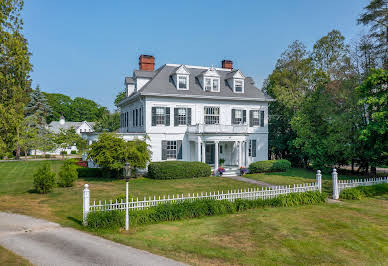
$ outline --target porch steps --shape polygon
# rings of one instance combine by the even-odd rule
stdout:
[[[223,176],[238,176],[240,175],[240,171],[238,167],[236,166],[224,166],[225,172],[224,171]],[[214,170],[214,168],[211,169]]]

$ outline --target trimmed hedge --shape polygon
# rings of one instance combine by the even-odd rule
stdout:
[[[361,186],[342,190],[340,194],[340,198],[343,199],[355,200],[359,200],[365,197],[371,197],[381,195],[388,193],[388,183],[383,183],[385,184],[380,184],[369,186]]]
[[[287,160],[274,160],[260,161],[252,163],[249,166],[249,173],[253,173],[270,172],[286,171],[287,169],[291,168],[291,162]]]
[[[284,207],[317,204],[326,202],[327,194],[315,191],[314,192],[296,193],[289,194],[270,199],[258,199],[254,200],[238,199],[232,202],[226,200],[200,199],[193,201],[186,201],[182,202],[161,204],[148,209],[132,211],[129,212],[129,220],[131,225],[150,224],[165,221],[171,221],[217,215],[234,213],[254,208],[271,207]],[[87,218],[88,227],[92,229],[117,229],[123,226],[125,218],[125,212],[115,211],[108,211],[106,212],[94,212],[89,214]]]
[[[148,167],[148,177],[155,179],[178,179],[189,178],[206,177],[211,175],[211,167],[207,164],[200,162],[176,161],[166,161],[164,162],[151,162]]]
[[[103,170],[100,168],[77,168],[78,175],[79,179],[81,177],[103,177]]]

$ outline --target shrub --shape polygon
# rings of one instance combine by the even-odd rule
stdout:
[[[103,177],[103,170],[100,168],[78,168],[77,167],[78,177]]]
[[[291,167],[291,163],[287,160],[269,160],[265,161],[260,161],[252,163],[249,166],[249,172],[252,173],[270,172],[281,171],[285,171]]]
[[[147,224],[165,221],[170,221],[208,216],[234,213],[254,208],[271,207],[283,207],[303,205],[316,204],[322,203],[326,201],[327,195],[318,191],[313,192],[297,193],[293,193],[269,199],[258,199],[254,200],[242,199],[237,199],[233,202],[225,200],[202,199],[172,203],[161,204],[148,209],[131,211],[129,213],[129,220],[131,225]],[[124,211],[120,217],[117,213],[111,214],[100,214],[90,213],[88,216],[88,226],[93,229],[98,228],[118,228],[124,224]],[[94,220],[100,218],[101,222],[95,222]],[[93,220],[89,225],[89,219]]]
[[[45,164],[36,171],[33,175],[34,181],[33,179],[33,184],[36,191],[42,194],[45,194],[51,191],[54,187],[56,183],[55,180],[55,176],[56,174],[50,170],[50,166],[47,164]]]
[[[50,154],[46,154],[45,153],[44,158],[49,159],[47,158],[51,158],[51,155]]]
[[[60,151],[60,155],[67,155],[68,154],[67,151]]]
[[[70,160],[66,160],[59,173],[59,177],[58,184],[60,187],[72,187],[74,183],[75,179],[76,181],[78,177],[77,166]]]
[[[71,154],[77,154],[77,151],[75,150],[71,150]]]
[[[381,195],[388,193],[388,183],[383,183],[385,184],[380,184],[369,186],[361,186],[342,190],[340,194],[340,199],[358,200],[362,199],[364,197],[371,197]]]
[[[87,226],[92,229],[107,229],[116,230],[120,228],[121,227],[125,226],[125,212],[117,211],[119,210],[115,210],[113,211],[107,211],[93,212],[88,214],[87,219]]]
[[[151,162],[148,167],[148,177],[156,179],[174,179],[189,178],[206,177],[211,175],[211,167],[207,164],[200,162],[176,161],[167,161],[165,162]]]

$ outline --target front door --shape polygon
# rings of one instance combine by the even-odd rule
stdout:
[[[207,164],[214,164],[215,162],[214,163],[215,155],[215,144],[206,144],[206,151],[205,156],[206,154],[205,158],[206,156],[205,160]]]

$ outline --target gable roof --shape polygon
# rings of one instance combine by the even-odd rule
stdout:
[[[208,96],[227,98],[245,98],[245,100],[250,100],[271,101],[272,98],[265,94],[256,87],[251,77],[247,77],[244,86],[244,93],[234,93],[233,90],[226,81],[231,73],[235,74],[240,70],[233,71],[222,69],[217,69],[217,72],[220,77],[220,91],[218,92],[204,91],[201,86],[198,78],[203,72],[208,70],[209,68],[190,66],[186,66],[186,69],[190,72],[189,81],[189,90],[178,90],[174,84],[172,78],[171,78],[177,68],[177,65],[164,65],[155,71],[151,71],[153,76],[151,80],[144,85],[135,95],[146,95],[180,97],[210,97]]]
[[[64,124],[60,124],[60,122],[58,121],[53,121],[48,125],[48,129],[52,132],[55,133],[59,133],[61,128],[62,129],[67,130],[73,127],[76,131],[82,124],[86,123],[92,130],[94,130],[93,127],[95,126],[95,122],[89,122],[85,121],[81,122],[65,122]]]

